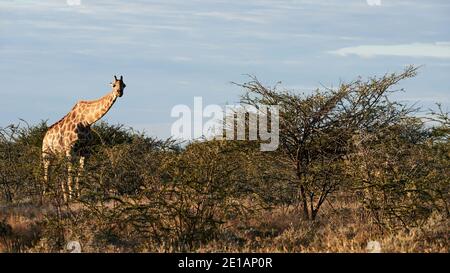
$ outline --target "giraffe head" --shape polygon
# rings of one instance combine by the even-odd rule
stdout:
[[[112,83],[111,84],[112,87],[114,92],[116,93],[118,97],[121,97],[123,95],[123,91],[126,86],[124,82],[123,83],[123,78],[121,75],[119,80],[114,74],[114,79]]]

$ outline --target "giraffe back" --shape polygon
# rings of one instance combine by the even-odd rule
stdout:
[[[80,121],[77,104],[65,117],[51,126],[49,128],[43,139],[42,151],[43,155],[76,153],[82,155],[87,152],[86,146],[93,140],[91,130],[89,125],[84,124]]]

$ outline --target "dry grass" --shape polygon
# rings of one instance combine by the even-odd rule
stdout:
[[[388,232],[379,228],[371,219],[370,215],[356,202],[340,201],[335,204],[333,209],[329,205],[325,207],[320,218],[313,222],[303,221],[293,207],[288,210],[279,208],[269,212],[265,212],[251,219],[246,223],[239,223],[232,227],[233,232],[228,232],[228,236],[205,245],[198,249],[199,252],[215,252],[219,251],[230,252],[342,252],[346,253],[353,252],[367,252],[367,242],[372,241],[378,241],[381,245],[381,252],[449,252],[449,220],[438,214],[433,214],[429,219],[426,225],[421,228],[415,228],[408,231],[401,230]]]
[[[46,209],[27,205],[19,205],[21,206],[9,207],[2,207],[0,210],[0,252],[22,252],[33,247],[40,240],[42,231],[40,223],[43,219]]]
[[[262,211],[246,219],[234,220],[224,224],[219,234],[215,239],[196,248],[195,252],[367,252],[366,248],[369,241],[378,241],[381,245],[381,252],[449,252],[449,224],[448,219],[436,213],[431,216],[426,224],[420,228],[414,228],[408,231],[402,230],[388,232],[379,228],[371,219],[370,215],[355,201],[343,198],[332,206],[326,205],[320,217],[314,222],[302,220],[295,207],[278,207],[271,210]],[[12,232],[8,235],[0,236],[0,252],[52,252],[56,250],[49,248],[49,242],[54,238],[49,238],[48,233],[43,232],[44,214],[50,212],[50,208],[25,205],[7,208],[0,209],[0,219],[10,227]],[[162,245],[148,244],[136,238],[118,238],[111,234],[104,234],[100,232],[102,223],[96,222],[83,222],[81,215],[79,223],[66,230],[65,237],[80,241],[84,252],[131,252],[135,251],[150,252],[174,251]],[[72,213],[79,211],[80,205],[73,205]]]

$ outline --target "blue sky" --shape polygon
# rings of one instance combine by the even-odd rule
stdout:
[[[2,85],[0,92],[0,127],[19,122],[19,117],[32,124],[45,119],[51,124],[66,114],[77,100],[96,99],[110,90],[108,84],[114,74],[123,75],[128,88],[104,119],[113,123],[120,123],[142,130],[153,136],[166,137],[170,135],[170,125],[176,120],[169,115],[172,107],[177,104],[193,105],[193,96],[202,96],[205,104],[237,103],[241,90],[229,81],[244,82],[249,79],[243,74],[252,74],[270,86],[281,80],[282,87],[307,92],[321,86],[336,86],[342,81],[350,81],[360,75],[364,77],[399,71],[409,64],[423,65],[417,77],[401,84],[407,91],[396,95],[397,99],[429,108],[436,102],[441,102],[448,110],[450,102],[450,0],[417,1],[407,0],[339,0],[333,1],[295,0],[217,0],[158,0],[154,1],[132,0],[81,0],[81,5],[71,5],[78,0],[0,0],[0,78]]]

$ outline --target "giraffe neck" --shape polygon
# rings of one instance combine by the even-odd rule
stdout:
[[[83,101],[79,103],[79,107],[78,111],[77,116],[79,116],[79,122],[86,126],[90,126],[105,115],[109,110],[117,99],[117,95],[115,91],[112,91],[100,99],[93,101]]]

